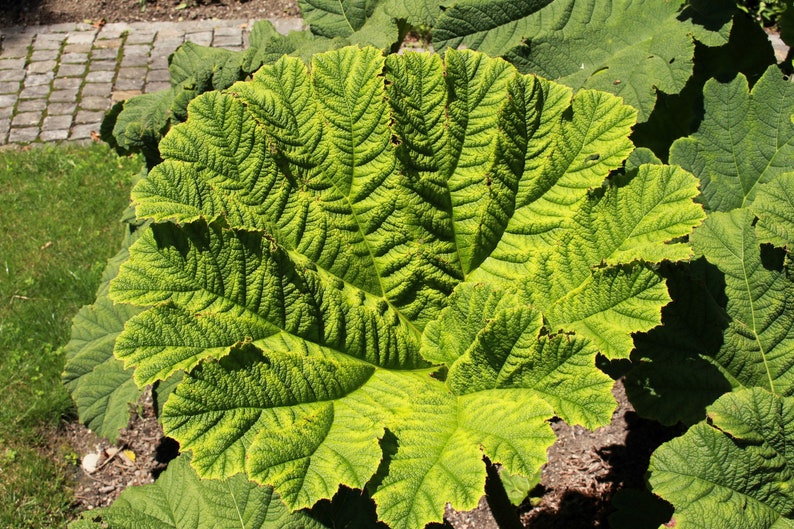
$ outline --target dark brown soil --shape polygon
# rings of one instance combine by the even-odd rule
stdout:
[[[75,498],[74,507],[77,512],[110,505],[126,487],[152,483],[167,466],[168,462],[177,455],[178,445],[173,441],[163,437],[162,429],[155,415],[150,393],[146,393],[141,399],[131,416],[128,426],[120,432],[119,438],[115,444],[99,437],[83,425],[73,422],[63,424],[57,434],[57,443],[67,443],[79,458],[77,464],[72,467]],[[94,470],[86,464],[87,457],[97,457]]]
[[[146,21],[170,21],[216,19],[242,19],[246,20],[268,18],[301,16],[296,0],[91,0],[2,0],[0,11],[0,26],[27,25],[43,25],[72,22],[106,23]]]

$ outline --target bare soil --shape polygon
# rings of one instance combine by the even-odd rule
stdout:
[[[0,11],[0,26],[27,25],[45,25],[71,22],[108,23],[146,21],[177,21],[215,19],[254,19],[301,16],[296,0],[83,0],[2,0]]]

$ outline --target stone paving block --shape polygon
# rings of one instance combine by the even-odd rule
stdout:
[[[129,91],[133,90],[142,91],[145,83],[143,78],[138,78],[134,79],[118,79],[114,85],[114,89],[118,91]]]
[[[156,40],[172,38],[178,37],[183,38],[188,29],[184,25],[178,24],[172,24],[168,26],[163,28],[159,28],[156,36]],[[191,24],[192,27],[195,24]]]
[[[79,77],[84,75],[86,67],[87,66],[83,63],[79,64],[60,64],[58,71],[58,77]]]
[[[47,61],[33,62],[29,63],[27,69],[29,79],[32,76],[29,74],[44,74],[56,71],[58,65],[57,61],[53,60],[45,60]]]
[[[15,58],[27,56],[29,50],[36,35],[35,31],[29,31],[25,26],[16,26],[18,27],[6,28],[3,29],[3,39],[2,54],[4,57]]]
[[[29,48],[20,46],[18,47],[11,47],[4,44],[3,47],[3,52],[2,59],[21,59],[23,64],[22,68],[24,68],[25,57],[27,57],[30,50]]]
[[[104,25],[97,35],[97,40],[107,40],[120,39],[122,35],[130,30],[130,25],[126,23],[110,23]]]
[[[69,89],[65,90],[59,90],[53,91],[50,95],[48,99],[51,102],[75,102],[77,99],[77,90],[73,89]]]
[[[17,103],[17,107],[16,109],[18,113],[27,112],[37,112],[42,113],[45,109],[47,104],[45,99],[41,98],[36,98],[38,99],[21,100]]]
[[[12,108],[16,103],[18,98],[16,94],[10,94],[8,95],[0,95],[0,108]]]
[[[85,77],[85,81],[88,83],[111,83],[115,76],[115,71],[90,71]]]
[[[42,130],[52,131],[55,130],[67,130],[71,127],[72,123],[72,115],[63,115],[53,116],[47,115],[44,119],[42,126]]]
[[[148,65],[151,70],[167,70],[169,66],[168,57],[154,57],[150,59]]]
[[[91,62],[89,66],[90,71],[115,71],[117,66],[116,60],[96,60]]]
[[[81,97],[102,97],[107,98],[110,96],[112,89],[111,83],[86,83],[83,87],[81,93]]]
[[[71,118],[74,113],[76,109],[76,102],[59,102],[57,103],[50,103],[47,107],[47,113],[48,117],[55,116],[60,116],[67,115]]]
[[[104,111],[94,111],[82,110],[78,111],[74,118],[74,124],[92,124],[99,123],[103,120],[104,116]]]
[[[150,52],[150,57],[164,57],[166,58],[174,52],[182,43],[171,46],[159,46],[157,45],[153,46]]]
[[[148,56],[152,47],[151,44],[135,44],[125,43],[125,46],[123,48],[123,56],[126,57],[135,55],[139,55]]]
[[[42,112],[23,112],[15,115],[12,120],[12,127],[21,127],[38,126],[42,119]]]
[[[92,133],[99,133],[99,124],[85,124],[83,125],[76,125],[70,128],[69,139],[75,139],[73,140],[84,139],[88,139],[92,137]]]
[[[214,33],[216,37],[221,36],[226,36],[241,37],[243,32],[241,25],[248,25],[242,22],[242,24],[230,25],[220,25],[214,29]]]
[[[77,63],[82,64],[88,62],[88,52],[84,52],[80,53],[63,53],[60,59],[62,63],[73,64]]]
[[[45,98],[50,91],[50,85],[39,85],[37,86],[25,87],[19,94],[20,99],[41,99]]]
[[[218,36],[216,35],[213,39],[212,47],[231,48],[237,48],[242,46],[242,37],[226,36]]]
[[[38,34],[33,42],[33,51],[44,50],[60,49],[65,39],[65,34],[44,34]]]
[[[65,140],[68,138],[70,131],[69,129],[60,129],[56,130],[42,130],[39,135],[39,139],[46,142],[53,141]]]
[[[93,42],[94,49],[117,49],[122,47],[123,42],[121,38],[105,39],[98,39]]]
[[[184,42],[186,32],[179,30],[170,30],[168,31],[159,31],[154,41],[153,41],[155,46],[169,46],[173,44],[177,44]]]
[[[66,39],[66,44],[92,44],[98,32],[96,29],[93,29],[89,31],[77,31],[69,33]]]
[[[6,107],[0,106],[0,119],[10,119],[13,114],[14,110],[13,105],[12,106],[8,106]]]
[[[55,24],[46,26],[48,32],[53,33],[67,33],[79,31],[89,31],[93,29],[92,24],[82,23],[74,23],[71,22],[67,23]]]
[[[46,50],[40,50],[32,52],[29,58],[30,61],[42,61],[55,60],[59,57],[60,53],[59,49],[51,49]]]
[[[144,67],[138,67],[134,68],[123,68],[119,70],[117,78],[120,79],[137,79],[141,80],[145,79],[148,70]]]
[[[147,82],[144,88],[144,92],[147,93],[157,92],[163,90],[171,88],[170,82],[165,82],[160,81],[156,82]]]
[[[285,18],[277,19],[271,22],[279,33],[286,35],[291,31],[299,31],[304,29],[303,19],[296,17],[291,17],[289,18]]]
[[[118,57],[119,53],[117,48],[93,48],[91,52],[91,61],[102,60],[107,60],[111,59],[115,61]]]
[[[136,67],[142,67],[147,65],[149,61],[148,55],[133,55],[129,56],[124,56],[122,59],[120,64],[121,68]]]
[[[10,143],[25,143],[35,141],[39,133],[38,127],[18,128],[12,126],[9,132],[8,141]]]
[[[78,104],[78,108],[82,110],[107,110],[110,106],[112,100],[104,97],[89,96],[87,97],[82,97]]]
[[[0,71],[11,70],[15,72],[24,71],[25,64],[26,62],[24,58],[17,59],[5,58],[0,58]]]
[[[52,86],[54,90],[73,89],[77,89],[82,85],[83,81],[81,78],[76,77],[72,77],[66,78],[56,77],[53,82]]]
[[[169,50],[163,49],[153,49],[151,54],[148,59],[147,64],[150,68],[160,69],[168,67],[169,61],[170,56],[175,53],[176,49]]]
[[[19,81],[13,82],[15,81],[9,81],[7,82],[0,82],[0,94],[16,94],[19,90],[21,85]]]
[[[168,69],[152,69],[148,71],[146,78],[147,83],[150,82],[170,82],[170,73]]]
[[[127,46],[132,45],[149,44],[154,42],[156,35],[156,31],[135,31],[128,34],[125,44]]]
[[[4,143],[10,129],[10,119],[4,118],[0,118],[0,143]]]
[[[201,31],[203,32],[189,33],[185,35],[185,41],[189,41],[203,46],[211,46],[213,34],[212,31]]]
[[[51,72],[42,73],[30,74],[25,77],[24,82],[24,87],[33,87],[45,85],[49,85],[55,76],[54,72],[50,71]]]
[[[25,70],[0,70],[0,83],[11,82],[20,83],[24,79],[25,75]]]
[[[185,23],[183,22],[174,23],[172,22],[141,22],[133,24],[136,29],[140,29],[141,32],[146,32],[151,31],[156,33],[163,30],[171,30],[171,29],[184,27]]]
[[[89,42],[88,44],[68,44],[63,47],[62,52],[65,53],[86,53],[92,50],[92,46]]]

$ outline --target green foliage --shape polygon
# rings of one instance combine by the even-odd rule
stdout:
[[[713,80],[706,84],[704,91],[706,117],[697,131],[689,137],[680,139],[671,146],[670,160],[688,169],[701,180],[703,200],[707,210],[726,211],[747,206],[753,202],[761,184],[772,181],[791,169],[794,156],[794,124],[789,118],[794,112],[794,92],[777,67],[770,67],[750,91],[745,76],[740,75],[730,82],[723,83]]]
[[[794,153],[790,145],[794,139],[794,127],[790,120],[794,87],[784,79],[777,68],[771,66],[750,92],[745,77],[740,75],[728,83],[709,81],[704,89],[706,115],[697,132],[672,144],[670,160],[700,176],[703,203],[711,212],[704,225],[693,234],[693,247],[707,260],[671,273],[675,302],[666,309],[665,326],[640,339],[636,359],[646,358],[630,377],[630,385],[645,390],[630,390],[642,411],[671,424],[681,419],[690,424],[703,418],[703,408],[730,387],[762,387],[788,396],[792,390],[788,366],[792,349],[790,317],[791,283],[786,274],[788,256],[760,245],[766,242],[787,248],[791,213],[789,168],[794,167]]]
[[[168,60],[172,88],[161,91],[137,96],[113,106],[102,124],[102,138],[121,154],[140,152],[145,156],[149,169],[162,161],[158,148],[159,141],[172,126],[186,120],[188,103],[201,93],[229,88],[236,81],[247,78],[264,64],[272,63],[285,54],[301,57],[308,61],[313,53],[334,49],[350,44],[374,45],[387,50],[401,40],[397,23],[385,12],[385,8],[372,0],[344,2],[300,1],[306,21],[311,25],[311,31],[293,31],[286,35],[280,35],[269,21],[260,21],[254,24],[250,37],[250,47],[245,52],[211,48],[187,42],[176,50]]]
[[[740,527],[755,528],[790,527],[794,521],[794,496],[791,490],[792,468],[794,463],[789,445],[793,435],[794,407],[791,398],[776,396],[758,387],[724,395],[708,408],[708,420],[693,426],[686,434],[663,445],[652,455],[649,480],[654,492],[675,505],[674,523],[679,527],[704,526],[719,528]]]
[[[161,160],[156,145],[170,127],[184,120],[188,101],[207,90],[228,88],[232,82],[252,75],[262,64],[271,64],[283,54],[301,57],[308,62],[312,54],[352,44],[371,45],[395,53],[409,32],[431,41],[438,52],[448,47],[471,48],[508,59],[524,73],[534,73],[578,89],[592,88],[614,93],[638,109],[641,124],[652,118],[657,99],[663,101],[655,120],[637,134],[641,144],[652,148],[663,158],[672,140],[690,133],[698,108],[700,88],[708,77],[722,72],[717,65],[728,64],[726,71],[751,73],[770,64],[771,48],[765,37],[736,35],[732,47],[728,39],[739,16],[734,3],[724,0],[718,2],[642,0],[541,0],[523,3],[503,0],[462,0],[448,5],[437,0],[347,0],[340,2],[324,0],[301,0],[299,4],[309,29],[283,36],[267,22],[258,22],[251,31],[251,48],[242,53],[208,49],[188,43],[172,57],[172,90],[136,97],[108,114],[102,137],[121,151],[144,152],[151,168]],[[698,62],[711,67],[693,73],[693,55],[699,47],[702,54],[716,54]],[[754,58],[741,65],[736,64],[737,53]]]
[[[362,489],[377,503],[377,517],[397,529],[441,520],[445,503],[462,510],[476,506],[487,479],[483,459],[500,464],[517,500],[537,475],[553,437],[546,421],[554,416],[592,429],[608,422],[614,407],[610,378],[596,367],[596,357],[628,364],[627,391],[638,412],[666,423],[694,425],[685,436],[660,447],[652,465],[651,486],[675,506],[675,523],[710,524],[697,517],[716,508],[700,486],[709,480],[765,519],[786,526],[788,494],[788,468],[774,452],[780,443],[758,415],[759,405],[783,410],[791,393],[792,293],[788,250],[794,233],[791,87],[777,68],[765,34],[729,2],[615,0],[514,2],[405,0],[300,0],[310,30],[279,36],[270,24],[256,24],[246,53],[185,47],[172,57],[172,90],[132,100],[105,121],[119,149],[144,150],[151,170],[132,192],[138,222],[152,223],[105,275],[117,277],[77,319],[67,375],[84,418],[111,436],[125,416],[121,406],[147,384],[162,392],[164,428],[188,451],[205,493],[243,474],[283,500],[262,500],[261,509],[297,510],[331,525],[347,488]],[[625,496],[614,523],[653,525],[669,520],[668,507],[645,491]],[[510,63],[468,51],[382,56],[420,26],[438,48],[470,47],[505,57]],[[635,500],[649,506],[647,518],[634,516],[624,507]],[[720,410],[728,406],[746,423],[740,428]],[[696,470],[690,495],[681,472]],[[376,526],[369,512],[351,523]],[[724,520],[744,516],[728,505]],[[343,47],[350,44],[374,44],[379,49]]]
[[[347,48],[313,56],[311,71],[298,59],[283,58],[224,93],[207,93],[190,102],[188,122],[174,127],[159,146],[165,160],[133,189],[137,217],[155,221],[130,248],[130,256],[110,285],[111,301],[149,307],[129,318],[115,341],[115,352],[141,386],[186,373],[162,411],[165,431],[193,454],[192,465],[203,478],[223,479],[242,472],[258,483],[273,485],[290,509],[305,508],[334,495],[340,484],[372,491],[379,517],[393,527],[419,527],[441,518],[446,503],[463,510],[476,506],[485,482],[484,455],[516,475],[535,476],[554,437],[545,421],[555,415],[592,428],[608,422],[614,407],[610,380],[594,366],[597,353],[624,359],[632,349],[630,334],[657,326],[669,296],[652,264],[688,258],[692,250],[681,240],[703,219],[694,178],[677,167],[637,164],[607,180],[633,150],[628,138],[637,113],[612,95],[586,90],[578,92],[539,78],[521,75],[507,63],[468,51],[384,57],[374,49]],[[396,444],[396,454],[380,442],[388,431]],[[112,340],[118,327],[105,326],[106,340]]]
[[[389,49],[398,39],[398,28],[396,22],[387,14],[385,6],[386,2],[381,0],[298,0],[304,20],[308,23],[313,34],[330,39],[343,38],[352,44],[372,45],[382,49]]]
[[[687,6],[681,13],[682,2],[666,2],[635,0],[558,1],[550,4],[547,8],[527,19],[526,40],[521,46],[500,51],[523,72],[541,75],[576,88],[585,87],[607,91],[623,97],[625,102],[639,109],[639,121],[646,121],[655,105],[658,93],[675,94],[681,91],[693,72],[694,38],[708,46],[725,45],[732,22],[731,4],[715,2],[710,7],[708,25],[697,10]]]
[[[257,486],[240,475],[221,481],[201,480],[191,468],[188,457],[183,455],[172,461],[155,483],[126,489],[111,507],[97,509],[83,514],[83,519],[74,523],[69,527],[81,529],[99,528],[108,526],[117,529],[130,529],[144,527],[172,528],[201,527],[224,529],[233,529],[243,527],[250,529],[325,529],[323,525],[304,515],[290,513],[280,502],[271,489]]]
[[[691,241],[696,252],[705,258],[689,272],[701,300],[693,304],[685,295],[670,305],[673,325],[650,342],[657,347],[637,349],[660,371],[673,363],[706,366],[679,386],[684,395],[700,392],[716,393],[730,391],[706,409],[706,420],[697,423],[683,436],[661,446],[652,457],[649,480],[654,492],[674,504],[676,525],[733,527],[740,518],[744,527],[789,527],[792,518],[791,471],[785,446],[792,435],[787,431],[791,406],[788,398],[792,393],[791,360],[794,349],[791,300],[794,292],[788,269],[792,207],[792,142],[791,104],[794,89],[775,67],[770,67],[751,90],[742,74],[725,84],[710,80],[705,87],[705,117],[697,132],[672,144],[670,159],[697,174],[702,182],[702,199],[709,214],[704,223],[694,231]],[[692,315],[699,319],[693,330],[706,328],[705,338],[674,354],[670,349],[677,343],[670,339],[682,327],[674,323]],[[648,370],[634,373],[634,381],[656,395],[667,381]],[[658,398],[658,404],[666,409],[675,402]],[[681,419],[701,419],[690,409]],[[678,343],[686,342],[691,333],[678,335]]]
[[[790,0],[772,0],[768,1],[760,0],[738,0],[737,5],[741,10],[750,15],[760,24],[767,27],[781,23],[786,16],[786,13],[790,11],[791,4]]]

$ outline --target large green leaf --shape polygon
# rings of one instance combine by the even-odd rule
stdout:
[[[168,469],[152,484],[127,488],[110,507],[83,512],[83,526],[75,522],[71,527],[104,527],[104,525],[87,525],[87,521],[99,519],[110,527],[117,529],[136,529],[146,527],[165,529],[215,528],[220,529],[322,529],[326,527],[303,513],[290,513],[272,489],[249,482],[241,475],[222,481],[200,479],[190,466],[188,457],[183,455],[169,463]]]
[[[768,263],[769,270],[762,259],[762,249],[754,232],[752,212],[745,208],[726,212],[713,212],[693,235],[693,246],[725,274],[725,293],[728,299],[726,310],[730,320],[724,335],[724,343],[715,357],[716,362],[739,384],[750,387],[759,386],[778,394],[791,395],[794,391],[794,377],[792,353],[794,349],[794,327],[791,323],[794,312],[794,285],[779,264]]]
[[[794,125],[790,118],[794,111],[794,87],[786,80],[776,66],[770,66],[750,92],[745,76],[740,74],[727,84],[712,80],[706,83],[704,91],[705,116],[697,132],[689,137],[677,140],[671,147],[670,162],[681,165],[700,178],[704,202],[708,210],[727,211],[752,204],[760,185],[775,179],[794,167]]]
[[[552,405],[556,414],[572,424],[580,424],[593,428],[608,423],[616,404],[610,393],[613,381],[603,373],[592,369],[598,349],[590,342],[576,336],[557,335],[553,337],[543,334],[543,320],[540,311],[520,302],[518,297],[489,285],[465,283],[454,292],[440,318],[428,325],[424,334],[421,352],[426,358],[449,365],[448,385],[453,393],[461,395],[499,388],[531,388]]]
[[[645,121],[653,109],[658,91],[671,94],[680,92],[692,74],[694,47],[693,36],[713,46],[724,43],[730,30],[732,6],[723,2],[710,4],[708,26],[704,26],[703,15],[689,6],[682,12],[683,2],[650,0],[613,0],[512,2],[503,0],[483,2],[474,0],[459,2],[444,12],[432,32],[437,49],[462,45],[494,55],[503,56],[525,73],[534,73],[576,88],[593,88],[610,92],[623,97],[625,101],[639,109],[639,121]]]
[[[435,26],[438,19],[443,13],[440,0],[390,0],[386,2],[386,11],[395,18],[405,20],[414,28],[429,28]]]
[[[258,482],[273,485],[291,509],[303,508],[333,495],[339,485],[371,489],[382,519],[396,528],[418,527],[441,518],[446,502],[459,509],[474,508],[484,489],[484,456],[516,474],[535,475],[553,438],[546,421],[555,414],[592,427],[606,423],[614,406],[608,378],[594,367],[597,352],[624,358],[632,348],[630,334],[659,324],[661,307],[670,299],[652,264],[689,257],[690,249],[682,240],[703,217],[694,178],[678,168],[641,164],[615,176],[633,147],[628,139],[636,113],[613,96],[586,90],[574,96],[569,88],[532,76],[522,76],[506,62],[472,52],[383,56],[376,48],[346,48],[313,56],[311,69],[298,59],[283,58],[225,92],[204,94],[191,103],[189,121],[174,128],[160,145],[165,159],[133,191],[138,216],[158,222],[135,244],[112,287],[113,300],[149,307],[127,323],[114,348],[142,385],[187,371],[163,410],[164,428],[189,452],[200,475],[220,478],[242,472]]]
[[[696,40],[695,46],[693,74],[680,92],[671,95],[659,90],[656,104],[651,114],[645,122],[638,124],[632,135],[632,140],[637,144],[650,148],[663,160],[667,161],[671,144],[677,139],[692,134],[698,126],[704,115],[703,90],[706,83],[713,78],[725,81],[733,78],[739,73],[744,74],[752,85],[759,79],[770,65],[775,64],[775,55],[767,34],[753,19],[739,15],[734,16],[728,43],[714,47],[709,47]]]
[[[556,244],[533,248],[526,242],[523,249],[513,236],[526,228],[520,224],[508,225],[505,236],[489,258],[473,276],[475,280],[489,279],[503,283],[506,287],[521,279],[525,281],[525,294],[532,304],[541,309],[553,330],[571,330],[591,339],[604,354],[612,358],[627,357],[633,348],[631,333],[650,330],[661,322],[660,308],[670,300],[663,282],[654,272],[642,266],[626,268],[603,266],[623,262],[655,262],[688,258],[690,252],[686,244],[672,242],[702,220],[703,211],[690,202],[697,193],[696,183],[688,173],[677,168],[643,164],[638,170],[629,173],[632,177],[628,184],[610,186],[601,194],[592,194],[582,202],[577,214],[571,219],[560,219]],[[577,195],[566,189],[563,201]]]
[[[778,176],[773,180],[765,184],[760,185],[752,209],[759,218],[757,226],[757,231],[760,241],[769,243],[779,247],[784,247],[791,251],[794,247],[794,173],[785,173]]]
[[[341,37],[349,39],[350,43],[371,45],[384,49],[388,48],[397,41],[398,33],[396,24],[387,12],[383,0],[297,0],[304,19],[310,26],[312,33],[322,37],[331,38]]]
[[[433,39],[436,49],[441,50],[447,47],[457,48],[462,45],[498,57],[521,43],[523,39],[532,34],[533,26],[532,21],[527,18],[554,1],[552,0],[531,0],[519,2],[508,0],[461,0],[446,9],[438,19],[433,29]]]
[[[109,143],[121,154],[127,154],[137,152],[143,152],[149,166],[153,166],[161,160],[156,146],[170,127],[172,113],[171,108],[174,98],[174,89],[167,89],[161,91],[140,95],[118,104],[108,114],[104,120],[102,126],[103,139]]]
[[[672,276],[677,293],[664,318],[665,327],[638,338],[637,359],[641,361],[628,376],[628,391],[640,412],[671,424],[679,420],[689,423],[702,419],[706,405],[723,392],[744,387],[763,387],[778,394],[790,395],[794,392],[792,310],[792,285],[787,268],[792,213],[790,168],[793,163],[792,88],[775,67],[767,69],[750,92],[743,74],[724,84],[713,79],[706,84],[704,99],[706,113],[697,132],[674,143],[669,158],[700,177],[706,209],[711,211],[705,223],[694,232],[691,240],[696,251],[706,259]],[[763,243],[779,246],[775,250]]]
[[[794,403],[791,398],[777,397],[759,387],[725,395],[708,408],[708,420],[696,424],[684,435],[661,446],[651,457],[649,482],[654,492],[674,505],[675,511],[673,519],[676,527],[691,527],[772,529],[794,527],[794,459],[790,444],[794,434]]]

